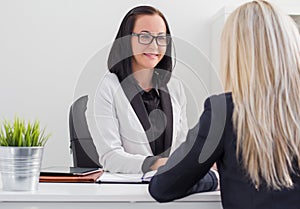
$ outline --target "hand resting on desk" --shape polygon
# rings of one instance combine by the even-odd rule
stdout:
[[[155,163],[149,168],[152,170],[156,170],[161,166],[165,165],[168,159],[169,158],[161,158],[157,159]]]

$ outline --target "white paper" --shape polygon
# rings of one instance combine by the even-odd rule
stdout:
[[[99,181],[105,183],[127,183],[125,182],[132,183],[138,183],[142,182],[142,175],[144,174],[124,174],[116,173],[104,172],[97,181]]]
[[[125,174],[115,173],[105,172],[101,175],[97,181],[97,182],[108,183],[136,183],[149,182],[154,174],[156,173],[156,171],[152,171],[145,174]]]

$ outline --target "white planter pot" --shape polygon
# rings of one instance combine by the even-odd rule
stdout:
[[[38,189],[39,178],[42,159],[43,153],[43,147],[10,147],[0,146],[0,168],[2,179],[2,184],[3,190],[8,191],[32,191]]]

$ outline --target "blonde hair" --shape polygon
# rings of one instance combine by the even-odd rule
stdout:
[[[222,33],[221,62],[221,67],[224,74],[224,84],[226,90],[231,90],[234,103],[233,123],[237,134],[237,157],[241,157],[243,165],[257,189],[264,182],[271,189],[293,188],[293,184],[291,176],[295,171],[295,164],[300,169],[300,61],[300,39],[299,32],[293,20],[266,1],[256,0],[245,4],[234,11],[228,18]]]

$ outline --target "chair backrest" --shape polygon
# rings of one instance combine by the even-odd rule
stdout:
[[[70,108],[69,119],[70,146],[73,154],[73,163],[75,167],[102,167],[99,161],[99,156],[92,138],[88,128],[87,122],[85,114],[87,108],[88,96],[86,95],[79,98],[74,102]]]

